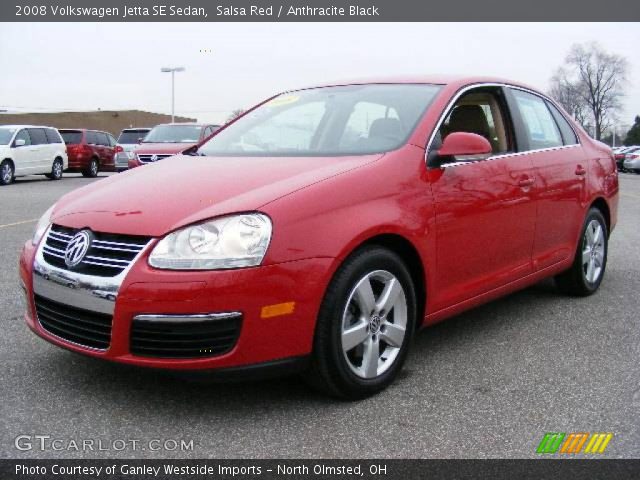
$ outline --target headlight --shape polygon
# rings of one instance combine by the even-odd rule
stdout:
[[[225,269],[257,266],[262,262],[271,238],[272,227],[271,220],[264,214],[252,213],[223,217],[187,227],[166,236],[154,248],[149,258],[149,265],[162,269],[187,270],[206,270]]]
[[[32,239],[32,243],[34,246],[38,244],[43,235],[50,224],[51,216],[53,210],[55,206],[55,204],[49,208],[42,216],[38,221],[36,225],[34,233]]]

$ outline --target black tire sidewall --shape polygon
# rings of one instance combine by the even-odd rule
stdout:
[[[381,390],[390,384],[400,371],[408,353],[416,323],[416,300],[414,287],[411,275],[399,256],[389,250],[379,247],[369,247],[358,252],[345,261],[334,277],[327,291],[320,311],[315,354],[321,355],[326,362],[327,372],[344,396],[352,398],[362,398]],[[406,332],[402,347],[392,366],[385,372],[374,379],[363,379],[352,372],[342,351],[341,327],[343,313],[349,296],[356,283],[367,274],[376,270],[385,270],[391,273],[402,283],[407,303],[407,321]]]

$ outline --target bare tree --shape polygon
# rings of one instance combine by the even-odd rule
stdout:
[[[233,110],[227,119],[226,122],[227,123],[235,119],[241,115],[245,112],[245,110],[241,108]]]
[[[611,126],[622,106],[621,101],[627,81],[629,67],[626,59],[619,55],[607,53],[596,42],[584,45],[574,44],[566,58],[566,66],[558,69],[552,80],[551,94],[586,128],[589,122],[593,122],[594,135],[597,140],[601,139],[603,132]]]

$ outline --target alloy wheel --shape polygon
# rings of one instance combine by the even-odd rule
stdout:
[[[13,172],[11,167],[9,163],[5,162],[2,167],[2,169],[0,173],[2,177],[3,181],[3,183],[7,184],[11,182],[13,176]]]
[[[586,227],[583,241],[582,262],[582,266],[585,278],[589,283],[595,283],[599,278],[602,272],[604,263],[605,247],[604,231],[599,221],[593,218]]]
[[[390,272],[383,270],[377,270],[369,273],[359,280],[349,296],[342,318],[341,341],[344,356],[351,371],[361,378],[370,379],[378,377],[391,367],[399,354],[406,334],[407,320],[407,301],[404,290],[399,280]]]

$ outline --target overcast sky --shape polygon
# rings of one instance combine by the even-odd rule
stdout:
[[[278,91],[327,81],[372,76],[430,73],[495,75],[521,81],[545,91],[555,68],[561,65],[572,43],[598,40],[606,50],[625,56],[631,64],[630,81],[622,123],[629,125],[640,111],[640,27],[639,23],[579,24],[557,23],[296,23],[190,23],[112,23],[80,24],[13,23],[0,25],[0,107],[18,111],[128,109],[170,112],[170,75],[159,72],[161,66],[184,66],[187,71],[176,76],[176,113],[206,121],[222,121],[235,108],[246,108]]]

